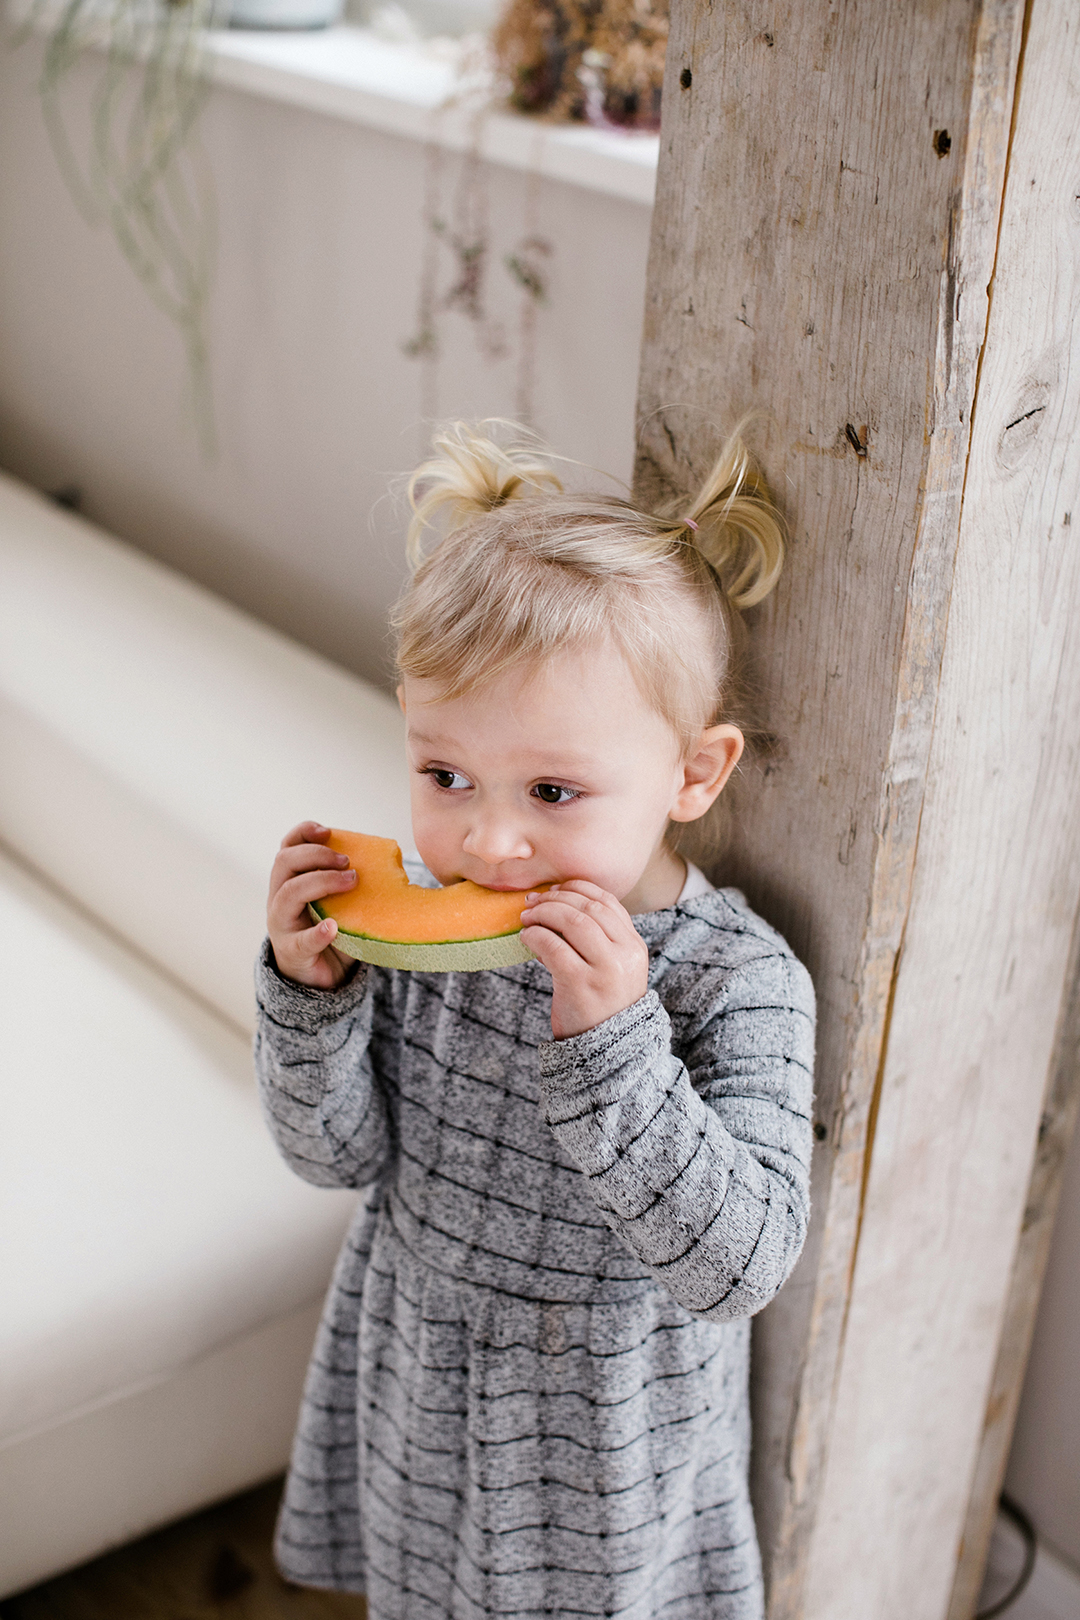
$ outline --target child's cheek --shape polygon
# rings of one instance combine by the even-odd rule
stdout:
[[[412,826],[414,843],[421,861],[441,883],[448,881],[451,875],[448,868],[453,864],[448,858],[451,841],[448,837],[444,819],[432,814],[430,805],[413,789]]]

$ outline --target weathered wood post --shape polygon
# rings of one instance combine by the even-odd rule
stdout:
[[[1062,1015],[1080,887],[1080,365],[1069,354],[1080,295],[1080,11],[1068,0],[673,0],[640,392],[638,482],[642,494],[691,486],[714,454],[719,432],[750,408],[764,411],[756,444],[789,514],[793,540],[786,577],[751,629],[773,752],[750,771],[723,879],[738,882],[808,961],[819,989],[821,1024],[814,1228],[797,1276],[755,1327],[755,1489],[774,1620],[960,1620],[972,1614],[1007,1447],[1056,1186],[1054,1168],[1074,1099],[1076,1014]]]

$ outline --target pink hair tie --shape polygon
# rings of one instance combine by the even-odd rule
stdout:
[[[697,522],[689,518],[683,520],[685,526],[698,533],[699,526]]]

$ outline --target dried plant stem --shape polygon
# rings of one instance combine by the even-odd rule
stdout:
[[[54,20],[39,6],[22,31],[24,36],[44,26],[47,34],[39,88],[45,122],[60,171],[77,206],[90,225],[107,224],[124,256],[154,302],[179,329],[186,350],[195,425],[205,453],[214,454],[215,442],[207,322],[216,246],[216,207],[207,161],[194,132],[207,93],[202,30],[212,22],[216,0],[68,0]],[[82,62],[95,72],[88,125],[74,135],[70,90],[72,71]]]
[[[428,144],[423,212],[424,242],[414,335],[402,344],[403,353],[421,363],[421,431],[426,451],[426,434],[439,415],[439,365],[442,351],[441,316],[456,311],[470,322],[480,354],[490,362],[514,354],[516,413],[519,421],[531,426],[534,420],[538,306],[547,300],[546,260],[553,252],[552,244],[538,233],[541,180],[539,161],[544,132],[537,130],[534,161],[525,180],[523,235],[502,263],[521,292],[516,330],[516,349],[511,349],[503,323],[489,313],[488,288],[491,251],[489,175],[481,150],[484,121],[491,107],[485,103],[475,113],[469,146],[461,162],[449,207],[444,204],[446,155],[436,133]],[[440,291],[441,251],[450,255],[450,281],[445,291]]]
[[[552,246],[539,232],[540,174],[538,161],[534,161],[526,182],[523,237],[516,253],[507,258],[507,267],[522,288],[518,327],[518,347],[515,409],[517,421],[528,427],[535,427],[535,405],[538,308],[546,299],[546,281],[539,261],[551,255]]]

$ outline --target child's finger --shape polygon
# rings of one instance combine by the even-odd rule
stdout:
[[[560,890],[558,894],[549,898],[540,896],[535,903],[525,906],[522,915],[523,923],[552,927],[563,931],[560,920],[571,915],[589,918],[613,944],[625,938],[627,915],[616,901],[613,905],[583,894]]]
[[[633,927],[629,914],[623,905],[613,894],[586,880],[573,880],[559,886],[549,897],[564,899],[569,903],[582,908],[598,918],[603,917],[607,919],[604,925],[606,929],[612,927],[624,933]],[[537,893],[535,899],[544,898]]]
[[[522,939],[530,951],[555,978],[579,971],[587,965],[584,959],[562,935],[540,925],[530,925],[522,929]]]
[[[291,945],[304,957],[311,961],[320,955],[332,943],[338,932],[338,925],[334,919],[328,918],[311,927],[294,934],[291,938]]]
[[[271,939],[277,965],[288,977],[317,988],[335,988],[347,976],[351,963],[333,948],[337,927],[329,919],[299,933],[287,936],[284,940]]]
[[[323,843],[330,837],[331,829],[316,821],[304,821],[291,829],[282,840],[280,848],[284,849],[289,846],[306,843]]]
[[[334,851],[320,844],[299,844],[281,848],[275,857],[271,878],[272,886],[277,886],[301,872],[320,869],[343,870],[349,866],[349,857],[343,853]]]
[[[588,880],[580,879],[572,879],[558,883],[557,888],[559,893],[579,893],[595,900],[609,902],[617,906],[621,904],[614,895]]]
[[[349,864],[349,856],[343,852],[334,850],[324,844],[306,842],[280,847],[275,858],[276,864],[293,871],[303,870],[307,866],[343,866]]]
[[[618,942],[603,926],[599,918],[572,905],[551,901],[529,909],[522,917],[524,927],[541,927],[567,941],[581,959],[591,964],[598,962],[610,948]]]
[[[306,908],[309,903],[349,891],[356,883],[356,873],[351,869],[347,871],[333,870],[307,871],[292,877],[271,894],[268,911],[271,924],[294,932],[296,922],[306,916]]]
[[[313,872],[323,875],[342,873],[349,869],[347,857],[319,845],[302,844],[279,850],[272,867],[268,895],[268,904],[272,904],[276,896],[289,881],[306,872]]]

